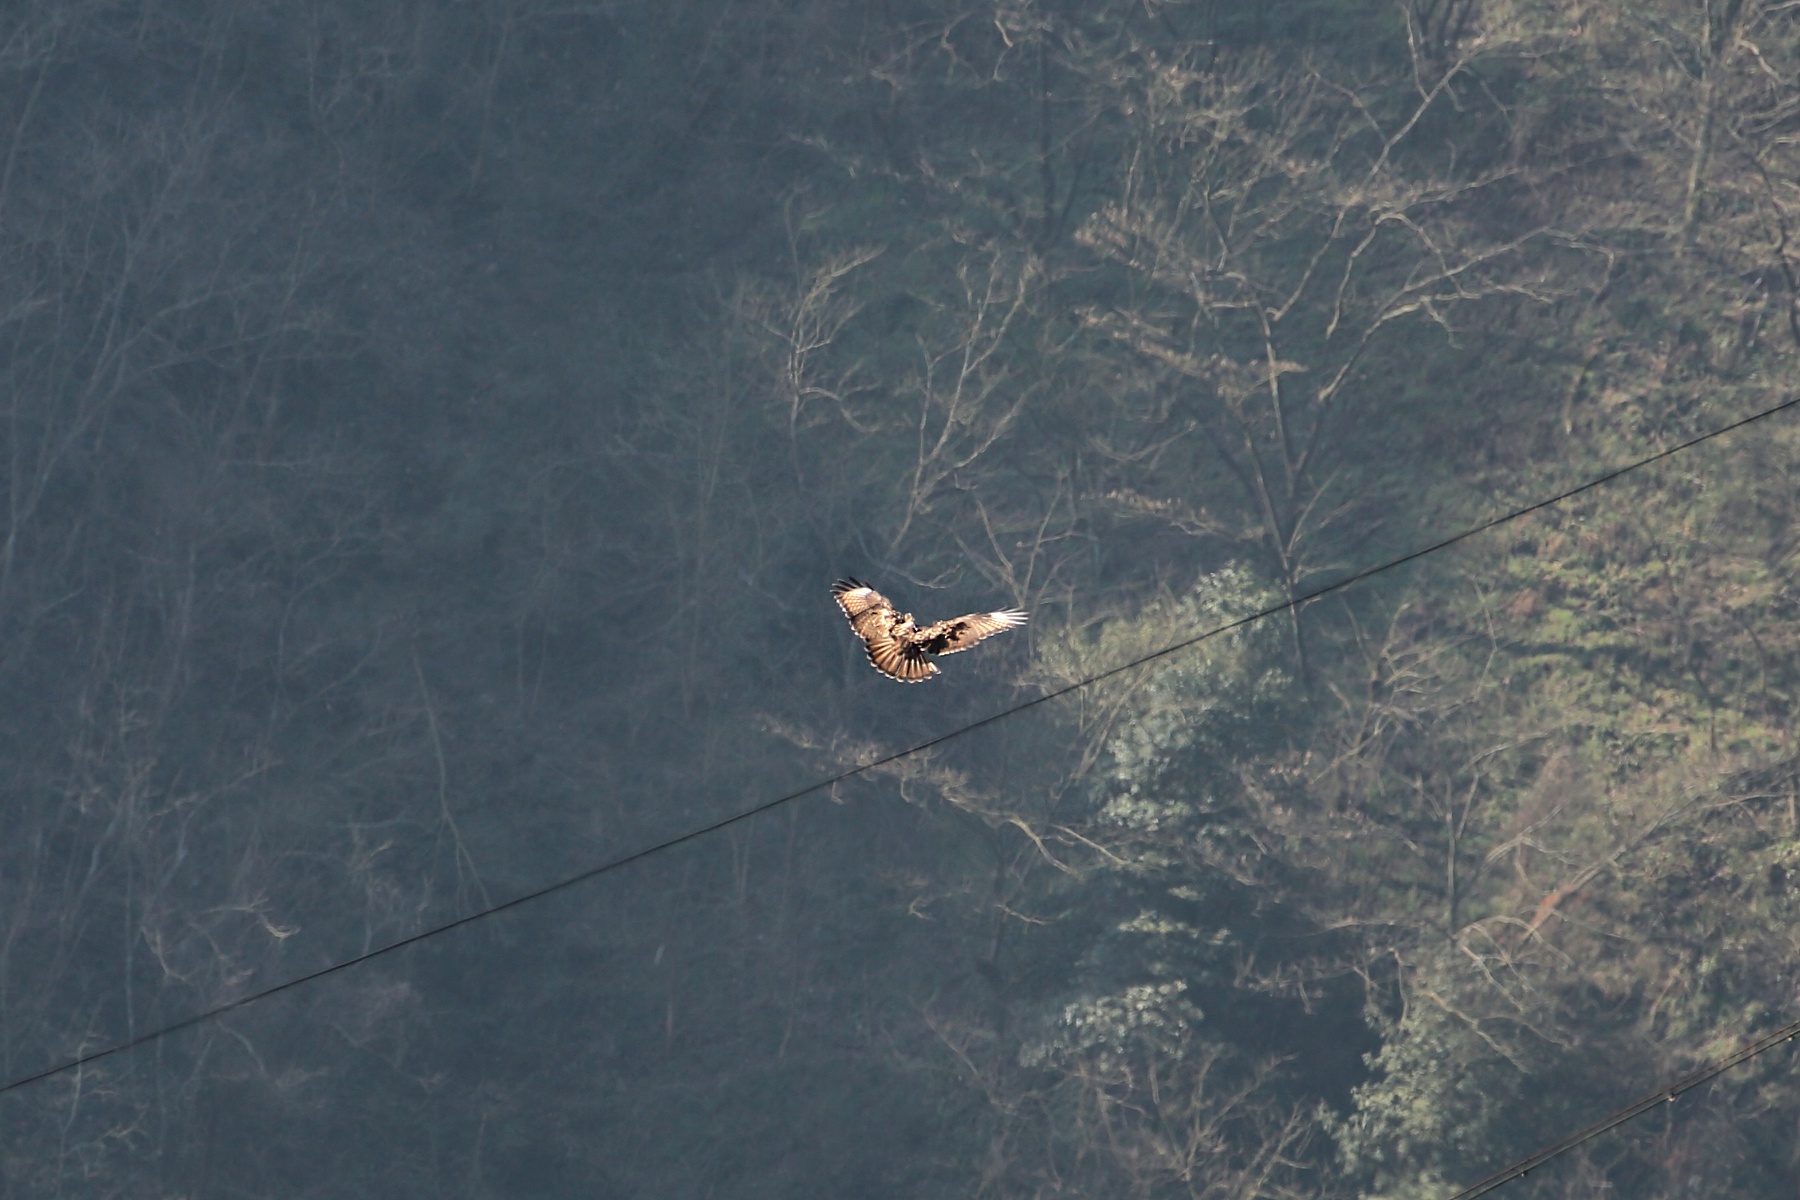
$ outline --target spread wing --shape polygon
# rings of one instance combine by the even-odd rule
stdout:
[[[858,636],[866,640],[873,636],[888,636],[899,622],[899,616],[888,599],[873,589],[852,578],[837,580],[831,589],[834,599]]]
[[[854,579],[841,579],[832,586],[832,594],[854,631],[863,640],[870,663],[885,676],[904,682],[922,682],[939,673],[917,641],[915,632],[881,593]]]
[[[940,655],[964,651],[990,636],[1016,627],[1026,622],[1027,614],[1020,610],[1008,610],[970,614],[938,622],[917,632],[914,636],[921,648],[929,654]]]

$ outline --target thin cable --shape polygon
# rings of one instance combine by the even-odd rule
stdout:
[[[557,882],[369,950],[338,963],[278,983],[102,1049],[96,1050],[0,1086],[0,1095],[150,1043],[283,992],[571,888],[608,873],[717,832],[877,768],[923,752],[1046,703],[1239,628],[1329,595],[1600,487],[1647,466],[1800,405],[1800,395],[1647,456],[1550,497],[1476,525],[1424,547],[1357,572],[1308,593],[1272,605],[1179,642],[857,766],[694,829],[595,866]]]
[[[1671,1103],[1680,1095],[1695,1088],[1781,1044],[1800,1036],[1800,1022],[1794,1022],[1745,1045],[1731,1054],[1645,1096],[1637,1101],[1497,1172],[1470,1187],[1451,1196],[1447,1200],[1472,1200],[1485,1195],[1576,1147],[1667,1103]]]

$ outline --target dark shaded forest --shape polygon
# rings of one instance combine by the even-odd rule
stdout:
[[[1800,393],[1800,6],[1778,0],[23,0],[0,9],[0,1081],[17,1080],[477,911],[1206,632]],[[1800,1013],[1800,507],[1797,417],[1781,415],[1354,586],[1150,662],[604,876],[0,1095],[0,1197],[804,1197],[1183,1200],[1438,1198]],[[1790,1197],[1800,1168],[1800,1086],[1780,1049],[1507,1187],[1509,1197]],[[839,575],[864,577],[923,618],[1018,605],[1032,622],[905,688],[872,672],[826,591]]]

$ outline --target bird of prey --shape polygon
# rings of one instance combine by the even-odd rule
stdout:
[[[869,660],[877,670],[893,680],[910,683],[923,682],[940,672],[930,658],[966,650],[988,637],[1018,626],[1026,621],[1027,613],[1014,609],[970,614],[919,627],[911,614],[898,613],[887,598],[856,579],[845,578],[832,585],[832,593],[855,633],[863,640]]]

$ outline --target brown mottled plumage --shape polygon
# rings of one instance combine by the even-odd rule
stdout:
[[[919,627],[911,614],[898,613],[884,595],[854,579],[841,579],[832,586],[832,594],[857,635],[863,640],[868,657],[877,670],[892,679],[910,683],[922,682],[940,673],[931,657],[964,651],[986,638],[1024,623],[1028,615],[1019,609],[970,614]]]

